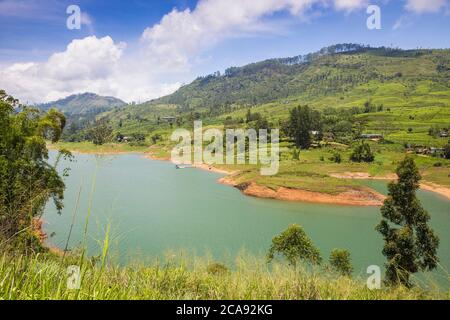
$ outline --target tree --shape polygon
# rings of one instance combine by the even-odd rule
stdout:
[[[333,152],[333,154],[329,159],[329,160],[334,162],[336,163],[340,163],[342,162],[342,158],[340,153],[338,152]]]
[[[321,116],[319,112],[311,109],[307,106],[300,106],[291,110],[288,125],[288,135],[294,139],[295,143],[298,148],[307,149],[311,146],[311,131],[314,130],[321,131]]]
[[[282,233],[272,239],[272,244],[267,255],[267,259],[269,263],[273,260],[276,254],[279,254],[285,258],[291,266],[296,266],[299,261],[303,260],[312,264],[320,264],[322,259],[321,258],[319,250],[315,247],[302,228],[298,225],[295,224],[290,226]]]
[[[338,273],[344,276],[351,276],[352,272],[353,272],[353,268],[350,261],[350,254],[347,250],[341,249],[333,249],[330,255],[329,262],[331,268]]]
[[[111,139],[113,131],[113,130],[106,122],[102,121],[101,121],[88,130],[88,137],[93,143],[97,145],[101,145],[107,142]]]
[[[355,147],[350,157],[350,160],[354,162],[373,162],[375,157],[371,149],[369,144],[363,142]]]
[[[450,143],[448,143],[444,148],[444,158],[446,159],[450,159]]]
[[[55,167],[47,163],[48,153],[46,146],[46,138],[56,143],[60,138],[66,122],[64,115],[53,108],[44,114],[37,110],[20,105],[17,100],[8,95],[0,89],[0,231],[0,244],[14,242],[16,248],[20,248],[36,250],[41,249],[40,240],[34,229],[35,219],[41,216],[49,199],[53,199],[57,209],[61,210],[63,206],[62,202],[65,186]],[[63,156],[71,156],[67,151],[61,151],[59,158]]]
[[[432,270],[436,268],[438,260],[437,255],[437,249],[439,244],[439,240],[427,223],[430,218],[428,212],[424,210],[416,196],[416,191],[419,187],[419,182],[421,179],[418,169],[411,157],[406,157],[399,165],[396,171],[399,178],[397,182],[391,182],[388,187],[389,193],[381,209],[381,213],[383,218],[376,228],[383,236],[385,243],[382,253],[387,257],[386,270],[386,282],[391,285],[396,284],[402,284],[406,286],[411,286],[410,279],[410,275],[419,271]]]

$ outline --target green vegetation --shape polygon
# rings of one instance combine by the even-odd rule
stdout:
[[[411,286],[410,275],[419,271],[432,270],[436,268],[438,263],[437,250],[439,244],[439,240],[427,223],[430,218],[428,212],[424,210],[416,196],[416,191],[419,187],[420,175],[414,162],[409,156],[397,167],[398,182],[393,182],[388,185],[389,195],[381,209],[383,219],[377,227],[377,229],[383,236],[385,243],[383,254],[387,257],[386,270],[386,280],[388,284],[396,284],[400,283],[407,286]]]
[[[92,261],[87,261],[81,265],[81,286],[79,290],[70,290],[67,286],[67,267],[79,261],[68,258],[63,262],[60,258],[45,254],[25,256],[16,254],[0,253],[0,278],[4,285],[0,286],[0,299],[17,299],[62,300],[81,299],[85,300],[154,299],[160,300],[171,299],[190,299],[198,300],[211,299],[215,300],[240,299],[310,300],[349,299],[365,300],[446,299],[450,298],[449,294],[436,291],[425,291],[418,288],[409,289],[401,286],[369,291],[363,279],[353,279],[319,271],[307,271],[299,267],[295,269],[286,265],[272,263],[270,270],[263,261],[246,256],[238,258],[233,271],[213,274],[207,271],[210,262],[200,259],[178,260],[174,259],[152,264],[137,264],[121,267],[112,263],[101,266]]]
[[[0,280],[0,299],[186,299],[419,299],[450,298],[444,295],[411,287],[411,278],[415,272],[436,268],[438,240],[427,225],[429,217],[415,197],[421,175],[427,181],[450,187],[450,143],[446,134],[450,128],[450,50],[403,50],[346,44],[333,46],[307,56],[269,60],[199,78],[171,95],[139,105],[124,106],[114,101],[105,109],[98,104],[82,103],[80,112],[72,110],[75,104],[97,97],[83,95],[67,99],[69,124],[64,132],[65,118],[58,111],[50,110],[45,114],[20,106],[20,112],[13,111],[18,102],[0,91],[0,207]],[[383,252],[387,258],[388,289],[369,291],[362,280],[349,278],[352,268],[347,250],[332,250],[327,268],[318,269],[323,258],[300,226],[292,225],[273,240],[267,256],[270,266],[262,262],[250,264],[241,261],[230,267],[218,262],[169,261],[165,264],[120,266],[108,261],[106,244],[99,265],[98,261],[70,254],[62,258],[51,254],[42,247],[33,223],[39,217],[47,201],[52,197],[58,208],[62,207],[64,184],[54,168],[49,164],[45,140],[52,140],[52,147],[90,153],[144,152],[166,159],[175,143],[169,138],[174,128],[192,129],[194,120],[202,120],[204,129],[214,128],[281,129],[281,159],[279,173],[274,176],[260,176],[258,165],[217,165],[217,167],[236,172],[232,178],[238,184],[253,182],[275,190],[281,187],[333,194],[363,188],[362,183],[345,177],[349,173],[367,173],[373,176],[384,176],[397,172],[401,182],[389,184],[389,196],[382,209],[383,220],[377,228],[386,241]],[[81,265],[82,285],[81,290],[67,290],[66,267],[73,263]],[[360,141],[368,133],[382,135],[383,139]],[[275,256],[282,256],[290,265],[274,263]],[[61,135],[65,141],[57,143]],[[405,153],[411,154],[405,161]]]
[[[48,200],[52,198],[59,211],[63,206],[63,192],[65,188],[64,182],[57,172],[55,168],[47,163],[48,156],[45,139],[49,139],[53,142],[58,142],[65,124],[65,119],[64,115],[53,109],[42,115],[36,110],[25,107],[19,104],[17,100],[8,95],[4,91],[0,91],[0,134],[1,138],[0,145],[0,247],[13,243],[18,248],[36,250],[41,249],[40,240],[34,227],[35,219],[40,217]],[[62,151],[59,156],[69,156],[69,153]]]
[[[351,276],[352,272],[353,272],[353,268],[350,261],[350,254],[347,250],[339,249],[333,249],[330,255],[329,262],[329,264],[332,270],[333,270],[337,273],[342,275],[343,276]]]
[[[291,265],[295,267],[298,263],[302,261],[313,264],[313,265],[320,264],[322,259],[319,251],[312,243],[302,228],[298,225],[291,225],[283,232],[280,235],[273,238],[272,243],[267,255],[268,262],[271,262],[277,254],[283,256],[289,263]]]
[[[308,149],[311,144],[311,131],[317,131],[321,130],[320,125],[320,112],[312,110],[307,106],[300,106],[292,109],[290,113],[290,117],[286,128],[287,136],[292,138],[295,142],[296,147],[304,149]]]
[[[375,158],[374,154],[372,152],[369,144],[363,142],[355,147],[350,157],[350,160],[356,162],[373,162]]]
[[[108,124],[102,121],[98,123],[94,126],[90,128],[87,134],[87,140],[93,141],[92,142],[96,145],[102,145],[107,142],[110,142],[112,138],[112,134],[113,130]]]
[[[404,50],[384,48],[370,48],[349,44],[329,47],[309,56],[265,61],[238,68],[231,68],[223,75],[217,74],[200,78],[171,95],[142,104],[113,109],[97,116],[97,123],[91,124],[92,128],[105,121],[113,128],[112,137],[124,136],[130,138],[111,149],[131,149],[138,146],[141,151],[148,145],[148,151],[157,157],[168,158],[174,143],[169,139],[174,128],[192,129],[194,120],[202,119],[204,129],[252,128],[259,129],[281,128],[281,166],[279,174],[270,178],[258,176],[258,166],[218,166],[231,171],[243,171],[235,177],[240,183],[253,182],[272,188],[288,187],[336,194],[360,183],[352,181],[333,178],[329,175],[350,172],[365,172],[375,176],[392,175],[406,152],[411,153],[425,181],[450,187],[450,163],[443,148],[449,144],[449,137],[440,134],[450,128],[450,50]],[[88,129],[77,130],[67,141],[81,141],[87,138]],[[384,139],[360,143],[361,136],[368,133],[382,135]],[[439,148],[439,152],[431,153],[431,148]],[[297,147],[302,147],[301,156],[297,153]],[[146,138],[136,140],[135,135]]]

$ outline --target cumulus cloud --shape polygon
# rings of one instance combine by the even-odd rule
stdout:
[[[367,4],[367,0],[256,0],[249,1],[232,0],[201,0],[194,10],[187,9],[183,11],[175,9],[163,17],[160,23],[146,29],[142,36],[142,41],[147,47],[152,59],[163,65],[169,64],[172,68],[176,67],[182,68],[187,66],[192,56],[196,55],[201,50],[213,45],[224,38],[230,37],[238,33],[248,32],[269,31],[265,27],[264,19],[276,13],[285,11],[294,16],[303,16],[315,6],[328,6],[332,4],[338,10],[351,11],[362,7]]]
[[[448,0],[406,0],[406,9],[413,12],[418,13],[431,13],[438,12],[448,5]]]
[[[110,37],[106,37],[99,39],[93,36],[79,40],[74,40],[69,44],[64,52],[53,54],[45,63],[17,63],[10,66],[0,72],[0,86],[6,89],[13,94],[20,93],[22,99],[28,100],[33,102],[38,101],[48,101],[71,93],[74,88],[85,89],[89,89],[93,83],[98,82],[99,83],[106,82],[113,76],[117,69],[118,63],[126,46],[122,43],[115,44]]]
[[[61,98],[74,93],[89,91],[104,95],[116,96],[127,101],[144,101],[171,93],[180,86],[180,81],[194,78],[190,71],[194,61],[201,61],[201,53],[224,39],[243,35],[273,32],[273,18],[289,16],[295,19],[307,17],[321,10],[334,10],[342,12],[349,12],[363,8],[367,5],[368,0],[254,0],[250,1],[234,0],[199,0],[195,8],[183,10],[174,9],[163,17],[158,23],[145,29],[142,34],[138,50],[129,51],[125,43],[118,43],[108,36],[101,38],[92,36],[72,41],[64,51],[52,54],[45,62],[17,63],[0,68],[0,87],[24,101],[35,102],[46,102]],[[431,12],[441,9],[448,0],[406,0],[408,10],[416,12]],[[84,25],[93,27],[93,18],[86,14],[82,17]],[[11,0],[6,0],[0,4],[11,6]],[[16,3],[26,5],[22,0]]]
[[[94,36],[72,41],[63,52],[53,54],[47,61],[38,63],[17,63],[0,70],[0,86],[25,101],[40,102],[54,100],[76,92],[91,91],[101,94],[113,95],[128,101],[137,100],[143,101],[170,93],[180,86],[180,79],[185,80],[191,78],[189,74],[192,63],[199,60],[202,51],[229,37],[245,34],[268,32],[274,26],[266,19],[277,13],[282,12],[294,17],[302,17],[315,6],[330,7],[330,3],[338,10],[350,10],[360,7],[364,0],[254,0],[250,1],[232,0],[200,0],[193,10],[188,9],[181,11],[174,9],[163,17],[160,22],[146,29],[141,36],[141,48],[136,52],[125,52],[125,43],[115,43],[110,37],[98,38]],[[83,25],[93,26],[93,19],[84,12]]]
[[[170,93],[177,89],[181,85],[176,82],[170,84],[158,82],[151,69],[131,58],[125,58],[123,54],[126,47],[126,43],[115,43],[110,36],[99,38],[91,36],[83,39],[73,40],[67,47],[65,51],[51,55],[47,61],[42,63],[16,63],[9,66],[0,71],[0,87],[25,102],[33,103],[53,101],[74,93],[93,92],[103,95],[111,95],[119,97],[128,101],[146,99]]]

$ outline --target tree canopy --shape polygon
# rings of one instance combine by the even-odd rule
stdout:
[[[396,171],[399,178],[397,182],[391,182],[388,187],[389,192],[382,208],[381,207],[382,220],[376,228],[383,236],[385,243],[382,253],[387,257],[386,270],[386,282],[389,284],[402,284],[407,286],[411,286],[410,275],[419,271],[432,270],[436,268],[438,262],[437,251],[439,240],[427,223],[431,217],[426,210],[422,207],[420,202],[416,196],[416,191],[419,187],[419,182],[421,178],[417,167],[412,158],[406,157],[399,165]]]
[[[55,168],[48,163],[48,153],[46,145],[46,139],[55,142],[59,140],[66,122],[64,115],[53,109],[44,114],[37,110],[20,105],[17,100],[0,90],[0,144],[0,241],[19,241],[28,248],[33,246],[37,241],[33,227],[34,219],[41,215],[48,200],[52,198],[58,210],[62,209],[63,192],[65,188],[64,183]],[[69,155],[64,150],[60,155]]]

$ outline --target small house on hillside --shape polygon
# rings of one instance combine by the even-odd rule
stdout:
[[[439,137],[444,138],[450,137],[449,136],[449,135],[448,131],[442,131],[439,133]]]
[[[172,116],[167,116],[163,117],[160,119],[168,123],[174,123],[176,121],[176,117]]]
[[[362,139],[377,140],[382,140],[384,138],[382,134],[373,133],[369,133],[367,134],[362,134],[361,137]]]

